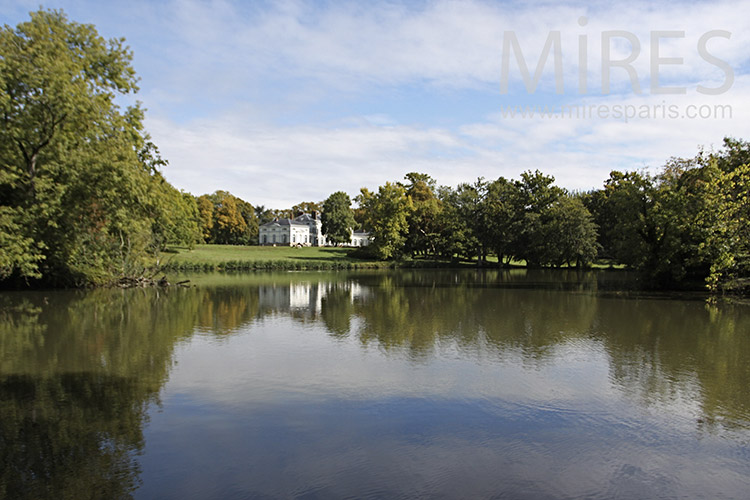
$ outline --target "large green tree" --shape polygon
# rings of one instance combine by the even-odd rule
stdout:
[[[440,220],[441,232],[439,243],[440,252],[443,256],[451,258],[455,256],[471,259],[476,257],[478,263],[485,259],[487,251],[487,231],[485,207],[484,201],[486,196],[487,184],[481,177],[474,184],[462,183],[455,190],[445,186],[438,191],[443,207]]]
[[[412,209],[412,204],[403,186],[389,182],[384,185],[380,186],[377,193],[373,193],[363,188],[357,198],[358,203],[363,210],[365,229],[370,230],[373,241],[368,249],[381,259],[397,258],[403,254],[408,228],[408,216]]]
[[[534,266],[542,265],[551,263],[548,257],[550,253],[549,246],[555,244],[547,239],[548,225],[550,221],[550,210],[565,194],[563,189],[554,185],[554,177],[546,175],[537,170],[533,172],[529,171],[522,173],[521,178],[515,182],[517,193],[515,209],[514,223],[511,230],[514,234],[512,254],[518,258],[526,260],[527,265]]]
[[[413,172],[406,174],[405,178],[408,182],[405,186],[407,195],[411,200],[413,208],[408,217],[408,229],[406,245],[406,251],[415,254],[436,254],[440,230],[439,222],[443,205],[435,193],[436,187],[435,180],[426,174]]]
[[[569,265],[575,264],[580,267],[589,265],[596,257],[598,252],[597,235],[597,228],[591,215],[579,197],[565,195],[553,203],[544,214],[544,221],[539,236],[544,243],[540,261],[545,264],[556,266]]]
[[[204,241],[208,243],[221,244],[248,245],[257,243],[259,223],[255,208],[249,203],[237,197],[226,191],[218,190],[212,194],[199,196],[198,203],[200,225]]]
[[[351,233],[356,223],[354,217],[351,207],[351,199],[345,192],[339,191],[330,195],[323,203],[322,220],[322,230],[329,242],[336,244],[342,244],[349,243],[351,239]]]
[[[142,126],[143,112],[138,105],[122,110],[115,103],[115,96],[137,92],[137,79],[131,64],[132,55],[121,39],[103,40],[93,26],[72,22],[60,11],[41,10],[31,14],[31,19],[13,28],[6,26],[0,30],[0,234],[0,278],[42,279],[51,283],[77,284],[104,282],[118,275],[136,273],[152,259],[153,253],[174,229],[165,214],[175,205],[157,199],[165,194],[163,178],[157,172],[165,163]],[[178,196],[167,193],[176,203]]]
[[[485,200],[485,218],[487,227],[485,244],[498,256],[498,262],[502,263],[504,258],[508,265],[513,257],[515,241],[519,229],[518,220],[522,215],[518,188],[516,183],[501,177],[488,184]]]

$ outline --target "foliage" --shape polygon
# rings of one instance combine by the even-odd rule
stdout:
[[[551,264],[550,257],[554,252],[551,248],[555,243],[546,239],[549,235],[548,225],[552,218],[551,209],[564,195],[564,190],[554,185],[554,177],[545,175],[538,171],[522,173],[521,179],[515,182],[517,193],[515,220],[511,230],[514,234],[513,243],[510,250],[514,257],[525,260],[530,267]]]
[[[271,221],[274,219],[275,215],[273,210],[269,209],[262,205],[257,205],[259,206],[255,206],[255,215],[258,220],[258,224],[261,225]]]
[[[157,173],[152,184],[153,192],[151,198],[151,214],[153,221],[154,249],[157,253],[170,245],[183,245],[191,248],[202,239],[201,228],[201,217],[196,199],[188,193],[179,191],[168,183]]]
[[[214,205],[208,195],[201,195],[196,200],[199,216],[201,236],[203,241],[207,242],[211,240],[214,223],[214,215],[213,217]]]
[[[372,242],[367,249],[381,259],[397,258],[402,255],[408,229],[407,217],[413,208],[410,198],[406,194],[405,188],[400,185],[387,182],[384,186],[380,186],[377,193],[373,193],[363,188],[357,198],[359,204],[365,211],[364,227],[371,232]]]
[[[439,246],[441,254],[448,258],[456,255],[469,259],[477,257],[480,262],[486,254],[486,248],[484,244],[485,218],[483,210],[483,202],[487,184],[481,178],[474,184],[461,183],[455,190],[447,187],[440,188],[440,197],[443,207],[441,222],[441,235]]]
[[[705,238],[699,245],[700,255],[708,259],[710,269],[706,279],[709,289],[745,292],[750,291],[750,164],[731,164],[731,159],[739,156],[747,158],[750,148],[749,143],[735,142],[727,144],[724,154],[708,158],[708,164],[714,174],[707,183],[705,201],[697,217],[703,222]],[[745,151],[736,151],[736,147],[741,147]]]
[[[746,162],[750,157],[750,146],[747,142],[727,138],[722,150],[708,154],[702,151],[692,159],[671,158],[658,175],[653,176],[640,172],[612,172],[603,189],[586,195],[584,199],[602,230],[600,240],[604,255],[639,271],[653,286],[672,287],[703,279],[711,290],[743,288],[748,274],[748,191],[750,179]]]
[[[208,243],[243,245],[256,244],[258,239],[259,223],[256,209],[252,205],[228,192],[220,190],[210,195],[203,195],[199,197],[197,202],[199,209],[200,226],[204,241]]]
[[[158,169],[166,164],[143,128],[143,112],[138,105],[122,110],[115,104],[115,95],[137,92],[135,73],[130,64],[132,55],[121,39],[104,40],[92,26],[70,22],[62,12],[42,10],[32,13],[30,21],[0,30],[0,151],[0,241],[0,278],[41,279],[46,283],[67,284],[102,283],[119,275],[139,273],[150,257],[168,242],[190,243],[194,236],[189,203],[160,176]]]
[[[412,172],[404,177],[410,182],[405,185],[406,193],[411,201],[413,208],[408,217],[408,230],[405,245],[405,251],[412,254],[436,255],[440,230],[439,224],[442,210],[442,204],[435,193],[435,181],[429,175]]]
[[[300,202],[300,203],[293,205],[291,211],[292,213],[291,218],[293,218],[300,214],[305,213],[321,212],[325,208],[318,202]]]
[[[555,266],[569,265],[588,266],[597,257],[597,229],[589,212],[579,198],[566,195],[560,198],[550,206],[545,215],[547,219],[542,227],[540,238],[544,243],[542,256],[538,261]]]
[[[496,181],[488,183],[485,201],[486,227],[486,244],[498,257],[499,262],[504,258],[507,265],[512,258],[515,245],[515,240],[519,226],[518,215],[520,213],[518,189],[515,183],[500,176]]]
[[[351,233],[356,223],[353,214],[351,207],[351,201],[348,195],[341,190],[330,195],[323,204],[322,219],[322,230],[329,242],[336,244],[345,244],[350,242],[351,238]]]

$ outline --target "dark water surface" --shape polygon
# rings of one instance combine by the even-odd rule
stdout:
[[[197,286],[189,289],[22,292],[0,294],[0,498],[551,498],[750,498],[750,306],[723,304],[709,306],[698,296],[645,295],[630,291],[626,275],[614,273],[463,271],[401,271],[372,273],[303,273],[191,276]]]

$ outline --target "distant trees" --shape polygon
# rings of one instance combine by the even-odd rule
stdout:
[[[542,224],[540,239],[545,242],[542,255],[539,261],[557,267],[564,265],[586,266],[592,263],[598,254],[597,233],[597,227],[591,215],[579,198],[565,194],[550,205],[545,215],[547,220]]]
[[[244,245],[249,245],[257,243],[259,223],[255,208],[250,204],[228,192],[219,190],[212,194],[198,197],[197,202],[200,209],[201,233],[206,243]]]
[[[719,152],[701,152],[692,159],[671,158],[658,174],[613,171],[600,190],[573,194],[555,185],[554,178],[539,171],[524,171],[517,180],[502,178],[489,181],[482,178],[455,187],[439,186],[428,174],[409,172],[402,182],[387,182],[374,191],[363,188],[355,200],[358,206],[352,210],[347,193],[335,192],[320,206],[311,203],[299,204],[295,208],[321,208],[324,230],[332,243],[346,243],[354,226],[369,230],[373,243],[365,250],[380,259],[396,259],[407,256],[469,261],[486,266],[493,255],[499,266],[521,261],[532,267],[590,266],[598,257],[640,272],[652,285],[673,287],[703,279],[714,290],[750,290],[750,146],[746,141],[728,138]],[[233,209],[231,200],[209,211],[207,202],[198,198],[195,218],[201,222],[205,236],[208,223],[214,227],[210,241],[237,241],[237,234],[248,234],[241,226],[243,221],[257,232],[258,214],[267,217],[283,212],[250,207],[239,199],[239,209]],[[23,248],[24,242],[19,240],[14,248]],[[218,191],[213,198],[229,195]],[[243,217],[229,217],[239,211]]]
[[[301,202],[292,206],[291,212],[292,210],[291,218],[295,217],[301,213],[307,213],[320,212],[323,208],[319,202],[313,202],[310,201],[306,202]]]
[[[273,220],[275,216],[273,210],[269,209],[262,205],[256,205],[255,208],[255,214],[259,224],[260,225],[264,224]]]
[[[151,216],[153,217],[152,228],[154,243],[160,251],[171,245],[178,245],[192,248],[197,242],[201,241],[201,217],[196,200],[191,194],[179,191],[167,182],[157,172],[154,176]]]
[[[439,186],[426,174],[408,173],[403,183],[387,183],[374,192],[363,188],[358,198],[357,217],[373,235],[373,254],[381,258],[397,258],[405,254],[469,260],[482,264],[493,254],[501,265],[524,260],[528,266],[588,266],[599,256],[637,271],[653,286],[674,287],[704,279],[712,290],[750,291],[750,143],[728,137],[719,151],[703,152],[690,159],[671,158],[658,174],[613,171],[601,189],[575,195],[555,185],[554,178],[538,171],[522,173],[518,180],[497,179],[489,182],[482,178],[455,187]]]
[[[520,228],[520,223],[516,216],[520,211],[520,200],[517,187],[513,181],[501,177],[487,184],[485,202],[486,244],[488,249],[498,257],[498,261],[509,264],[517,248],[515,237]]]
[[[330,195],[323,204],[322,219],[322,230],[329,242],[336,244],[345,244],[350,242],[351,238],[351,233],[356,224],[351,207],[351,199],[346,193],[339,191]]]
[[[509,264],[512,259],[525,260],[531,266],[589,265],[598,256],[597,227],[581,199],[554,185],[554,179],[537,171],[523,173],[519,181],[510,181],[502,177],[494,181],[479,179],[473,183],[463,183],[454,188],[440,187],[426,174],[410,173],[405,176],[406,183],[387,183],[375,193],[363,188],[357,199],[365,228],[371,231],[373,239],[372,252],[380,258],[393,258],[406,254],[472,260],[480,264],[486,263],[489,255],[494,253],[500,264]]]

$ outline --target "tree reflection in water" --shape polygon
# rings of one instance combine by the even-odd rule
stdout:
[[[626,290],[621,275],[604,273],[499,271],[409,271],[358,273],[307,273],[207,276],[200,285],[191,289],[66,292],[0,293],[0,498],[121,498],[130,496],[139,486],[138,456],[144,449],[143,429],[150,406],[159,405],[159,394],[170,373],[176,346],[198,334],[221,340],[252,329],[257,323],[280,316],[291,317],[298,325],[322,325],[331,337],[379,347],[384,353],[406,353],[414,362],[428,362],[442,346],[452,345],[466,356],[496,357],[519,356],[529,365],[540,367],[551,361],[561,347],[583,342],[598,342],[609,360],[610,380],[638,405],[656,405],[686,397],[697,401],[701,412],[696,422],[703,429],[747,428],[750,417],[750,362],[750,317],[745,306],[723,305],[708,307],[702,301],[663,297],[651,298]]]

